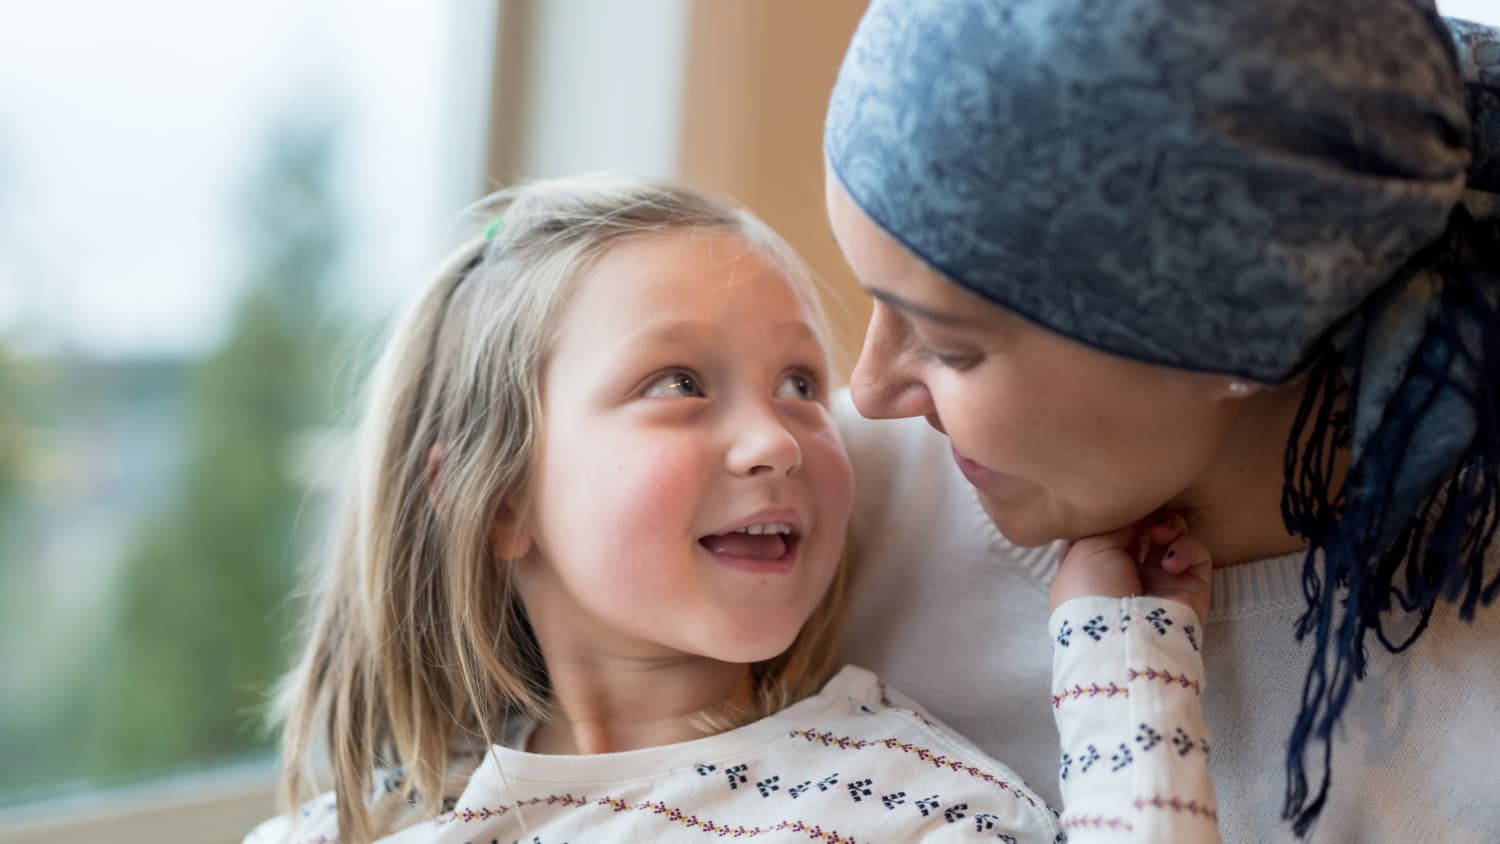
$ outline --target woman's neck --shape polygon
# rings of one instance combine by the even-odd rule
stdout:
[[[1307,541],[1287,531],[1281,510],[1285,473],[1285,453],[1306,384],[1305,378],[1263,391],[1242,401],[1250,403],[1239,417],[1223,449],[1200,479],[1169,506],[1179,509],[1187,519],[1189,532],[1212,549],[1215,566],[1224,567],[1280,556],[1307,549]],[[1348,450],[1338,451],[1330,493],[1342,486],[1348,462]]]
[[[532,752],[551,754],[592,754],[625,751],[701,738],[705,734],[699,723],[699,713],[726,705],[750,705],[754,698],[754,685],[749,666],[683,655],[679,658],[648,660],[610,656],[545,653],[555,704],[555,716],[537,725],[526,748]]]

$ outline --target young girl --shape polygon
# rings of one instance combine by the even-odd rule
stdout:
[[[326,756],[334,792],[259,826],[246,841],[427,841],[630,842],[756,838],[769,841],[1056,840],[1100,835],[1111,840],[1218,840],[1198,697],[1202,682],[1198,617],[1207,612],[1207,552],[1173,519],[1074,544],[1054,585],[1055,692],[1067,813],[1060,818],[1019,779],[864,670],[849,666],[828,678],[845,574],[841,563],[854,479],[830,412],[827,333],[810,274],[785,243],[755,218],[688,189],[667,184],[560,181],[515,188],[494,201],[495,223],[447,262],[396,331],[375,375],[361,432],[347,517],[319,596],[309,644],[283,695],[285,798],[293,804]],[[934,654],[1003,672],[960,642],[936,642]]]

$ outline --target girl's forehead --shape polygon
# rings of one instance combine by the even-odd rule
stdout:
[[[621,243],[606,251],[581,274],[555,327],[550,357],[597,354],[600,350],[652,335],[657,342],[721,337],[727,341],[732,333],[759,332],[769,343],[803,347],[811,341],[827,359],[830,332],[814,288],[785,264],[783,256],[738,232],[696,229],[649,236]]]
[[[780,263],[737,234],[730,232],[685,231],[621,244],[608,251],[584,273],[574,297],[580,305],[591,299],[596,308],[628,311],[643,308],[664,311],[673,311],[734,306],[750,310],[804,310],[807,306],[801,291]]]
[[[705,351],[711,349],[736,357],[827,357],[828,345],[819,312],[779,263],[731,233],[718,237],[695,235],[646,239],[614,247],[581,276],[556,331],[548,357],[551,364],[567,361],[567,367],[604,372],[631,365],[635,359],[667,357],[672,349]],[[691,359],[660,362],[690,365]]]

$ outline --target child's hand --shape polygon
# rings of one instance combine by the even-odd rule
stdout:
[[[1122,597],[1141,595],[1169,599],[1186,604],[1202,619],[1206,618],[1209,606],[1211,575],[1211,555],[1206,546],[1185,533],[1186,523],[1180,514],[1158,513],[1139,523],[1108,534],[1078,539],[1066,549],[1050,591],[1049,612],[1071,598],[1092,595]]]

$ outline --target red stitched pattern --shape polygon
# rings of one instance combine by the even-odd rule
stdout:
[[[1200,817],[1216,822],[1217,818],[1216,808],[1200,804],[1195,800],[1184,801],[1177,797],[1165,798],[1157,796],[1147,799],[1137,798],[1134,802],[1135,809],[1142,810],[1148,807],[1166,811],[1180,812]]]
[[[518,807],[526,807],[544,804],[550,806],[560,805],[566,807],[573,807],[585,805],[591,802],[589,798],[563,794],[522,800],[512,805],[493,808],[483,807],[476,809],[456,809],[449,815],[436,820],[435,824],[440,826],[459,821],[467,822],[482,821],[501,817]]]
[[[835,748],[847,750],[858,750],[870,747],[882,747],[914,755],[919,759],[930,763],[935,767],[966,773],[971,776],[994,785],[1033,806],[1037,803],[1026,791],[1003,780],[986,771],[934,752],[925,748],[893,738],[864,740],[808,729],[791,732],[791,736]]]
[[[1190,688],[1196,693],[1201,694],[1201,685],[1199,681],[1191,679],[1186,673],[1176,674],[1169,671],[1147,668],[1143,670],[1132,669],[1127,669],[1127,679],[1132,680],[1142,678],[1152,681],[1161,681],[1170,684],[1178,685],[1184,688]]]
[[[1084,697],[1093,698],[1103,694],[1107,699],[1117,696],[1129,697],[1129,692],[1127,688],[1111,682],[1106,686],[1102,686],[1096,682],[1086,687],[1076,684],[1072,689],[1065,689],[1061,692],[1052,696],[1052,705],[1057,709],[1063,702]]]
[[[844,837],[833,830],[825,830],[818,825],[809,825],[800,820],[791,821],[783,820],[770,827],[729,826],[701,819],[694,815],[686,815],[681,810],[656,801],[646,801],[632,805],[617,799],[604,798],[598,802],[602,805],[610,805],[615,812],[650,810],[654,814],[664,816],[664,820],[711,833],[716,833],[721,837],[750,838],[782,831],[789,831],[804,834],[809,840],[827,842],[831,844],[858,844],[853,837]]]
[[[1095,829],[1105,829],[1128,832],[1133,831],[1133,827],[1131,823],[1123,819],[1103,816],[1079,816],[1067,819],[1060,824],[1061,828],[1065,830],[1083,827]]]
[[[514,808],[543,804],[551,806],[578,807],[586,805],[608,806],[616,813],[631,811],[649,811],[666,821],[722,837],[753,838],[777,832],[789,831],[805,835],[809,840],[834,844],[857,844],[856,838],[841,836],[837,831],[799,820],[783,820],[772,826],[766,827],[723,824],[688,813],[659,801],[644,801],[633,804],[617,798],[603,797],[596,800],[564,794],[522,800],[510,806],[457,809],[448,816],[434,821],[438,825],[460,822],[468,823],[502,817]]]

